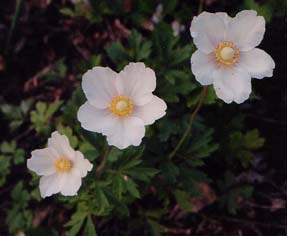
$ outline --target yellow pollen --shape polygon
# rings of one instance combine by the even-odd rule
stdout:
[[[55,167],[58,173],[62,173],[67,172],[71,169],[72,165],[72,161],[66,158],[61,158],[57,160],[56,159],[55,166]]]
[[[109,108],[112,113],[117,116],[127,116],[131,113],[133,112],[133,102],[130,97],[126,96],[121,96],[121,95],[113,98],[110,104]]]
[[[235,64],[239,61],[240,52],[233,42],[227,41],[222,41],[224,42],[220,42],[215,49],[214,54],[216,62],[220,65],[231,66]]]

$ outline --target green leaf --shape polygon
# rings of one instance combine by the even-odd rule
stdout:
[[[25,151],[22,149],[16,149],[13,156],[12,156],[14,164],[17,165],[23,163],[24,163],[25,159]]]
[[[226,207],[229,213],[232,214],[236,214],[240,206],[238,201],[239,199],[243,200],[247,200],[248,199],[252,196],[253,192],[253,187],[249,185],[238,185],[238,184],[233,173],[229,171],[226,171],[223,180],[218,182],[219,189],[223,192],[223,194],[219,199],[219,203],[221,207]]]
[[[78,234],[80,231],[84,222],[84,218],[82,219],[80,219],[72,225],[71,224],[71,228],[67,231],[66,230],[66,235],[69,236],[74,236],[78,235]]]
[[[17,142],[13,141],[10,143],[9,143],[5,141],[2,143],[1,144],[0,148],[2,153],[5,154],[13,154],[15,152],[16,148],[16,143]]]
[[[126,187],[126,188],[130,194],[136,198],[140,198],[140,194],[137,188],[137,187],[136,183],[130,178],[127,178],[126,183],[125,181]]]
[[[161,170],[164,177],[166,178],[168,182],[174,183],[175,182],[177,177],[179,174],[179,168],[173,163],[169,161],[164,162],[161,166]]]
[[[163,9],[165,13],[169,14],[173,12],[174,11],[177,4],[177,0],[163,0]]]
[[[100,155],[99,151],[92,145],[91,144],[87,142],[83,142],[82,144],[81,142],[79,149],[88,160],[93,161],[97,159]]]
[[[14,164],[18,165],[24,162],[24,157],[25,153],[23,149],[20,149],[16,147],[16,142],[14,141],[9,142],[3,141],[5,142],[1,143],[0,149],[1,153],[3,153],[6,157],[7,155],[7,159],[13,160]]]
[[[45,113],[45,118],[47,119],[53,115],[59,108],[62,104],[64,102],[60,101],[56,101],[48,105],[48,108]]]
[[[192,211],[193,207],[191,202],[191,198],[190,194],[184,191],[180,190],[175,190],[174,194],[177,202],[182,209],[186,211]]]
[[[108,55],[112,60],[116,65],[122,61],[130,59],[129,58],[129,57],[126,52],[126,51],[120,42],[115,42],[110,45],[110,46],[106,48],[106,51]]]
[[[86,224],[84,230],[84,231],[83,235],[88,236],[97,236],[97,235],[94,224],[92,220],[92,217],[90,215],[87,217]]]
[[[100,207],[96,210],[95,214],[102,215],[106,214],[107,210],[108,208],[109,210],[110,205],[105,193],[104,192],[100,187],[96,187],[95,192],[95,196],[97,203],[98,207]]]
[[[126,189],[125,187],[126,185],[125,186],[125,181],[121,175],[116,175],[113,177],[112,184],[112,189],[116,198],[120,200],[122,199],[122,196]]]
[[[273,14],[274,8],[273,10],[272,2],[267,2],[263,4],[260,4],[258,3],[254,0],[244,0],[244,9],[248,9],[257,11],[258,15],[263,16],[268,23],[271,19]]]
[[[24,189],[24,186],[23,181],[21,181],[17,183],[17,184],[13,189],[11,194],[12,202],[12,206],[9,207],[8,213],[6,219],[6,223],[9,227],[9,231],[12,233],[16,233],[17,230],[22,229],[26,229],[31,227],[33,217],[32,213],[28,208],[28,204],[30,199],[31,199],[30,195],[26,189]]]
[[[0,111],[4,114],[3,119],[9,121],[9,126],[11,130],[11,131],[15,131],[17,129],[22,125],[24,120],[27,113],[26,110],[20,109],[19,110],[19,106],[16,106],[8,104],[1,104],[0,109]],[[31,100],[21,101],[20,107],[23,104],[27,104],[28,109],[30,109],[31,104]],[[28,104],[30,105],[28,108]]]
[[[131,176],[135,179],[141,180],[142,181],[147,182],[160,171],[158,170],[153,168],[141,167],[136,167],[132,169],[130,169],[124,172],[126,175]]]
[[[75,17],[76,14],[75,13],[71,8],[63,8],[59,10],[61,11],[60,12],[65,15],[72,17]]]
[[[203,158],[208,157],[214,152],[218,149],[219,145],[214,143],[213,142],[213,136],[214,130],[205,128],[204,131],[200,131],[200,136],[192,139],[190,143],[192,144],[189,149],[189,151],[191,154],[191,161],[199,158]]]
[[[110,151],[109,153],[108,160],[112,162],[116,162],[122,155],[122,151],[119,149],[113,147]]]
[[[5,184],[6,180],[7,177],[10,172],[10,158],[4,155],[0,155],[0,187],[1,187]]]
[[[179,171],[179,173],[178,182],[181,183],[183,189],[191,193],[196,196],[200,196],[200,193],[198,188],[198,184],[201,182],[207,182],[211,181],[209,180],[204,172],[194,168],[181,167]]]
[[[151,229],[151,235],[154,236],[161,236],[164,231],[165,228],[156,221],[151,219],[150,220],[149,218],[148,223]]]
[[[37,102],[36,105],[36,110],[37,110],[39,114],[44,114],[47,108],[47,104],[43,102]]]
[[[135,61],[141,61],[144,59],[148,58],[151,52],[151,42],[148,41],[144,42],[143,41],[142,35],[135,30],[132,30],[131,35],[130,33],[128,40],[129,44],[129,48],[132,50],[129,53],[130,57],[135,59]]]
[[[187,45],[181,48],[178,48],[174,49],[170,55],[171,59],[170,58],[172,67],[173,66],[176,66],[190,59],[190,55],[191,55],[193,50],[193,46],[190,44],[191,45]]]
[[[155,29],[153,32],[152,39],[153,37],[153,51],[160,60],[164,60],[169,59],[170,55],[172,55],[171,53],[174,46],[177,42],[177,39],[173,36],[173,32],[170,26],[166,24],[162,23],[160,23]]]
[[[30,119],[32,123],[32,125],[37,132],[37,133],[41,133],[48,134],[51,130],[51,124],[50,119],[54,113],[58,110],[62,103],[62,101],[56,101],[50,104],[47,104],[43,102],[37,102],[36,105],[36,110],[30,112]]]
[[[264,138],[260,137],[259,131],[257,129],[253,129],[255,130],[250,131],[245,135],[244,139],[244,143],[246,148],[254,150],[255,149],[261,148],[264,144],[265,141]]]
[[[138,164],[142,163],[142,160],[135,159],[130,161],[129,162],[121,167],[120,168],[121,171],[123,171],[134,168],[134,167],[140,165]]]
[[[70,227],[70,229],[68,231],[67,230],[65,235],[68,236],[77,236],[80,231],[83,225],[88,213],[83,209],[79,207],[78,207],[76,212],[72,215],[71,219],[65,224],[65,227]]]
[[[62,116],[65,123],[66,124],[68,124],[71,128],[72,126],[74,130],[77,131],[77,128],[80,129],[79,123],[77,119],[77,113],[79,108],[85,101],[85,97],[81,88],[79,86],[73,93],[72,98],[70,98],[68,102],[65,105],[62,110],[63,110],[63,116]]]
[[[217,97],[214,89],[213,86],[209,86],[207,95],[206,96],[204,102],[204,104],[211,105],[216,103],[217,99]]]
[[[71,146],[71,147],[76,148],[78,145],[78,140],[77,136],[73,135],[73,131],[70,127],[66,127],[61,125],[59,125],[58,124],[57,129],[62,135],[66,135],[68,139]]]
[[[78,222],[80,222],[84,221],[85,217],[86,219],[87,213],[88,212],[81,210],[83,209],[78,208],[76,212],[72,215],[70,220],[65,224],[66,227],[76,225],[74,224],[78,224]]]
[[[166,78],[171,84],[175,85],[178,80],[184,78],[188,78],[190,76],[189,73],[186,72],[181,70],[173,69],[168,71],[167,71],[166,75],[165,73]],[[195,85],[194,87],[196,87]]]
[[[149,57],[151,53],[151,49],[152,45],[150,41],[146,40],[144,42],[142,35],[138,32],[136,30],[132,30],[131,33],[128,38],[128,44],[126,48],[122,47],[124,46],[119,42],[115,42],[113,43],[108,47],[106,49],[108,55],[117,66],[118,64],[118,69],[122,69],[124,65],[128,64],[131,60],[132,61],[136,62],[143,61]]]

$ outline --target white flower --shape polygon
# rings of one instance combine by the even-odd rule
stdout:
[[[197,81],[203,85],[209,85],[213,83],[217,96],[227,103],[234,101],[237,103],[241,103],[248,99],[251,92],[251,77],[259,79],[266,77],[272,77],[275,64],[272,58],[264,51],[255,47],[259,45],[263,38],[265,31],[265,19],[261,16],[257,16],[256,11],[250,10],[245,10],[240,12],[233,18],[229,17],[226,13],[213,13],[203,12],[198,17],[194,17],[190,29],[191,34],[198,49],[191,57],[191,67]]]
[[[78,119],[81,123],[82,127],[87,130],[101,133],[107,137],[108,144],[123,149],[131,145],[138,146],[145,134],[145,125],[153,124],[156,120],[164,116],[167,106],[163,100],[152,94],[156,87],[156,77],[153,70],[145,67],[144,63],[129,63],[119,74],[106,67],[95,67],[84,74],[82,84],[83,89],[88,101],[79,108],[78,115]]]
[[[162,17],[163,9],[163,4],[158,4],[156,8],[156,10],[152,17],[152,21],[156,24],[158,24],[160,21]]]
[[[173,31],[173,35],[176,36],[177,36],[182,32],[185,30],[185,26],[181,24],[178,20],[174,20],[171,25]]]
[[[42,177],[40,179],[40,184],[39,184],[41,196],[44,198],[60,192],[63,196],[70,196],[77,195],[77,192],[81,186],[82,178],[86,176],[88,171],[92,169],[93,165],[86,159],[84,157],[82,153],[78,151],[76,151],[70,146],[68,138],[64,135],[61,135],[56,131],[52,133],[52,137],[48,139],[48,147],[43,149],[38,149],[31,152],[32,157],[27,160],[27,167],[34,172]]]

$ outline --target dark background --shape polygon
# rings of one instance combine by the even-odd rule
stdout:
[[[24,1],[16,21],[15,29],[9,34],[15,11],[15,2],[8,0],[0,0],[0,98],[1,104],[6,103],[17,105],[23,99],[33,97],[37,100],[53,101],[57,96],[63,99],[70,97],[72,92],[77,85],[76,79],[78,72],[76,65],[84,58],[89,56],[91,52],[105,54],[104,47],[115,39],[109,38],[95,40],[95,34],[104,32],[107,28],[88,24],[84,18],[70,20],[65,18],[58,10],[64,4],[58,0],[53,1],[52,5],[46,5],[45,1]],[[287,217],[286,206],[279,210],[269,209],[277,205],[269,206],[270,199],[281,199],[286,205],[287,197],[287,87],[287,15],[283,13],[278,14],[274,9],[271,20],[267,25],[264,40],[259,46],[272,56],[276,64],[273,77],[260,80],[253,80],[255,95],[261,99],[255,99],[240,105],[240,110],[247,114],[247,126],[251,128],[258,128],[266,141],[264,147],[258,155],[258,161],[254,164],[253,168],[264,177],[265,181],[255,184],[254,203],[254,210],[258,216],[256,222],[221,218],[226,234],[241,236],[234,229],[241,229],[244,235],[250,235],[283,236],[287,235],[287,229],[281,226],[287,223]],[[63,59],[68,67],[68,75],[66,80],[54,86],[46,87],[32,78],[59,59]],[[233,14],[244,7],[244,1],[228,0],[204,1],[203,9],[211,12],[224,11]],[[9,133],[8,125],[6,120],[1,119],[0,129],[1,133],[0,140],[12,139],[15,135]],[[178,1],[179,9],[182,3],[191,5],[195,15],[198,7],[198,1]],[[186,27],[183,37],[189,37],[188,30],[191,18],[183,22]],[[106,16],[105,23],[114,21],[114,16]],[[225,112],[232,112],[237,109],[234,104]],[[211,166],[208,170],[211,175],[215,174]],[[216,213],[212,208],[203,211]],[[276,1],[285,8],[284,1]],[[264,4],[266,1],[255,1],[259,4]],[[287,8],[279,10],[287,12]],[[71,6],[70,2],[64,5]],[[18,135],[22,135],[20,130]],[[3,197],[7,197],[4,193]]]

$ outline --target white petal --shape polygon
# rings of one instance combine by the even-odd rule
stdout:
[[[81,106],[79,110],[77,115],[82,127],[87,130],[102,133],[111,128],[116,121],[118,117],[113,116],[111,112],[107,109],[98,109],[94,106],[92,105],[88,102],[87,102]]]
[[[90,103],[97,107],[102,109],[108,107],[112,98],[118,95],[118,93],[115,86],[115,81],[118,75],[118,74],[109,68],[107,67],[94,67],[93,69],[88,71],[83,75],[82,86],[83,89],[86,96]]]
[[[228,14],[224,12],[216,12],[215,14],[220,17],[221,17],[221,18],[223,21],[226,27],[227,27],[229,22],[232,18],[228,16]]]
[[[73,196],[77,195],[77,193],[82,183],[82,180],[80,171],[76,169],[72,169],[70,172],[62,174],[63,175],[65,175],[65,183],[62,187],[60,192],[61,192],[62,195],[67,196]]]
[[[43,198],[48,197],[52,195],[60,192],[63,185],[64,185],[65,181],[65,176],[57,173],[52,175],[46,176],[44,176],[40,178],[40,183],[39,185],[40,189],[40,193],[42,197]]]
[[[49,148],[43,148],[45,149],[40,149],[32,151],[31,155],[33,156],[31,158],[27,160],[27,168],[33,171],[39,175],[50,175],[55,173],[56,171],[54,165],[55,159],[56,161],[57,154],[53,149]]]
[[[257,12],[252,10],[245,10],[238,13],[235,17],[231,19],[229,23],[227,32],[226,39],[235,43],[238,48],[242,51],[247,51],[252,49],[259,45],[263,38],[265,31],[265,19],[261,16],[257,16]]]
[[[273,75],[273,71],[275,67],[275,63],[271,56],[261,49],[256,48],[247,52],[241,52],[240,59],[240,65],[244,67],[250,74],[253,78],[261,79],[265,77],[272,77]]]
[[[156,96],[153,96],[153,98],[148,104],[141,106],[136,106],[134,110],[133,116],[137,117],[143,120],[145,125],[149,125],[154,123],[155,121],[156,120],[161,118],[162,117],[166,114],[167,105],[166,104],[163,100]]]
[[[107,135],[107,140],[109,145],[111,145],[115,146],[120,149],[124,149],[131,145],[137,146],[140,145],[141,141],[145,134],[145,131],[144,122],[140,119],[136,117],[128,117],[120,119],[119,119],[117,124],[113,127]]]
[[[213,73],[217,68],[215,62],[213,53],[207,55],[198,50],[193,53],[193,54],[191,58],[191,69],[197,81],[202,85],[208,85],[213,83]]]
[[[140,62],[136,63],[129,63],[119,74],[120,78],[116,80],[117,88],[122,95],[130,96],[133,100],[136,105],[143,105],[149,102],[153,97],[152,93],[156,87],[156,78],[155,73],[152,69],[145,67],[145,64]]]
[[[219,42],[224,40],[225,33],[226,27],[226,18],[221,15],[223,14],[217,14],[205,12],[203,12],[198,16],[193,18],[190,29],[191,36],[193,37],[194,43],[200,51],[201,51],[208,54],[209,53],[213,52]]]
[[[230,102],[234,101],[239,104],[243,102],[248,99],[251,92],[251,77],[246,71],[235,68],[231,69],[221,68],[221,69],[215,72],[214,75],[214,86],[217,96],[227,103],[232,103]]]
[[[87,174],[87,172],[92,170],[93,166],[94,165],[90,163],[89,160],[85,159],[83,155],[80,151],[76,151],[76,156],[75,160],[73,164],[74,164],[74,168],[75,168],[80,171],[81,175],[81,177],[85,177]]]
[[[70,145],[69,141],[66,135],[61,135],[56,131],[52,133],[51,138],[48,139],[48,146],[49,148],[53,148],[58,154],[58,157],[63,157],[68,158],[72,160],[74,160],[75,155],[75,151],[73,149]]]

